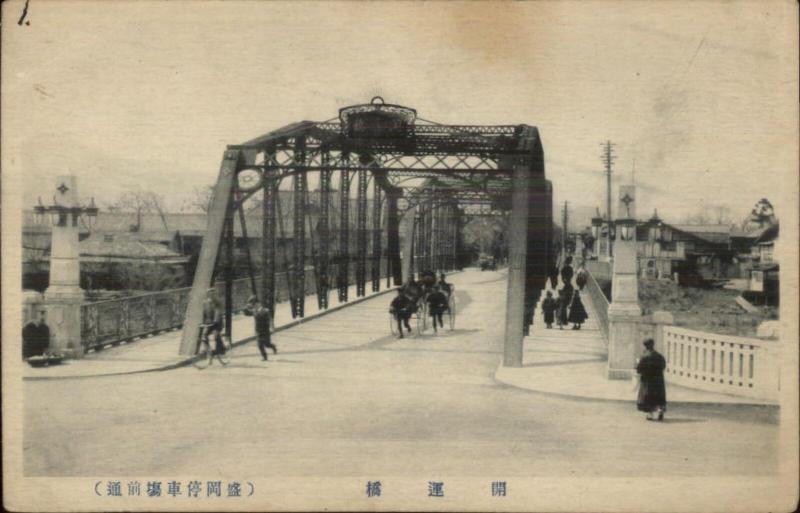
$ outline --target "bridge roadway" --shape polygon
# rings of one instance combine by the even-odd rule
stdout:
[[[494,374],[501,359],[506,273],[469,270],[453,276],[459,311],[455,330],[399,340],[389,334],[387,307],[391,296],[383,295],[274,335],[280,353],[263,363],[253,342],[232,350],[229,363],[201,370],[191,366],[163,372],[93,378],[24,382],[24,472],[30,476],[116,476],[191,475],[203,468],[208,475],[298,476],[488,476],[605,477],[654,476],[769,476],[778,470],[778,427],[774,411],[752,407],[681,406],[670,409],[668,423],[647,423],[631,403],[575,400],[534,393],[495,382]]]

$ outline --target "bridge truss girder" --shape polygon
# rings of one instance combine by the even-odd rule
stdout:
[[[347,301],[351,262],[355,264],[356,294],[365,295],[368,262],[373,292],[380,288],[380,263],[385,256],[388,278],[396,285],[409,277],[400,275],[399,219],[404,212],[415,212],[414,270],[448,270],[455,267],[463,209],[478,206],[497,212],[509,208],[508,196],[517,195],[511,215],[520,214],[519,201],[530,204],[516,226],[524,226],[525,239],[510,250],[516,263],[509,271],[508,310],[515,313],[507,319],[506,364],[522,364],[514,354],[529,323],[550,262],[548,231],[551,227],[550,191],[545,184],[541,146],[536,128],[525,126],[414,125],[412,138],[351,138],[340,124],[301,122],[245,143],[228,147],[224,154],[209,213],[208,226],[188,303],[181,345],[181,354],[194,353],[206,289],[211,288],[219,247],[224,244],[226,333],[231,336],[234,229],[233,212],[238,209],[244,233],[244,202],[262,191],[261,263],[254,267],[247,243],[252,289],[274,313],[277,259],[276,239],[280,241],[293,316],[305,315],[307,248],[309,240],[319,308],[327,308],[332,264],[335,268],[339,301]],[[281,181],[292,177],[292,257],[290,266],[279,195]],[[308,178],[318,174],[321,195],[318,208],[310,207]],[[356,184],[355,253],[351,252],[351,182]],[[333,177],[339,176],[338,228],[333,228]],[[511,294],[512,283],[523,284],[523,292]],[[383,218],[387,232],[385,253],[382,246]],[[369,180],[373,180],[372,202],[368,196]],[[255,273],[261,274],[257,291]]]

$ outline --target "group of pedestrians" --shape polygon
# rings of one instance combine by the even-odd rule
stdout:
[[[573,329],[579,329],[588,316],[579,295],[587,283],[586,271],[581,267],[575,275],[572,266],[572,257],[567,257],[562,267],[553,266],[548,274],[552,289],[557,290],[559,276],[564,286],[558,291],[558,298],[553,298],[552,292],[548,291],[542,305],[544,320],[549,330],[555,321],[561,329],[569,323],[573,323]],[[666,360],[655,348],[654,339],[646,339],[643,343],[644,351],[636,363],[637,393],[637,409],[646,414],[647,421],[663,421],[666,410],[666,389],[664,375]],[[573,276],[578,290],[573,290],[572,282]]]
[[[562,329],[565,325],[573,324],[572,329],[577,330],[581,329],[581,325],[588,319],[588,315],[581,299],[580,294],[586,283],[586,272],[581,268],[576,277],[572,267],[572,257],[567,257],[560,271],[557,266],[553,266],[549,274],[552,289],[557,290],[558,278],[560,274],[563,285],[558,291],[558,297],[554,298],[552,292],[548,291],[542,305],[544,320],[547,328],[551,329],[554,322]],[[579,290],[575,290],[572,283],[573,275]]]

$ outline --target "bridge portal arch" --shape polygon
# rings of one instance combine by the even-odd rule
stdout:
[[[225,149],[208,214],[207,227],[186,308],[180,350],[184,356],[195,352],[206,291],[218,280],[224,281],[225,331],[232,337],[232,314],[243,295],[257,294],[266,305],[275,305],[279,274],[283,276],[294,316],[303,317],[308,283],[313,283],[319,308],[327,308],[330,293],[337,290],[339,301],[347,301],[349,281],[355,280],[357,296],[365,295],[368,277],[376,291],[384,274],[390,285],[397,285],[423,268],[439,271],[454,269],[459,237],[459,219],[474,206],[509,212],[509,263],[504,364],[514,366],[522,365],[522,342],[554,256],[551,246],[552,220],[551,187],[545,176],[543,151],[537,128],[527,125],[451,125],[422,120],[414,109],[373,99],[370,103],[341,108],[338,117],[324,122],[301,121]],[[238,232],[248,264],[245,290],[233,290]],[[419,227],[413,236],[405,237],[406,251],[401,248],[401,220]],[[399,255],[408,254],[410,264],[404,268]],[[254,247],[249,239],[260,239]]]

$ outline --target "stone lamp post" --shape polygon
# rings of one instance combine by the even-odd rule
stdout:
[[[609,339],[607,379],[631,379],[639,341],[639,325],[642,319],[642,313],[638,298],[637,253],[635,205],[635,186],[627,185],[619,188],[618,218],[615,224],[615,235],[612,286],[612,301],[608,308],[609,331]]]
[[[80,286],[79,231],[79,219],[85,215],[90,223],[96,218],[98,210],[94,205],[94,200],[86,207],[81,207],[78,201],[76,176],[68,175],[58,177],[52,205],[46,206],[40,203],[34,210],[39,217],[49,216],[52,223],[52,230],[49,281],[49,286],[45,292],[45,301],[47,308],[47,322],[51,331],[50,347],[55,351],[70,357],[82,357],[80,306],[86,296]]]

